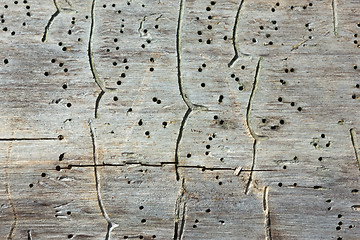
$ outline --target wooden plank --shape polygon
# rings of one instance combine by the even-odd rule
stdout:
[[[359,41],[360,28],[359,1],[322,0],[318,1],[248,1],[244,0],[216,1],[185,0],[171,1],[130,0],[124,1],[90,0],[27,0],[23,1],[0,1],[0,92],[0,239],[266,239],[359,239],[359,118]]]

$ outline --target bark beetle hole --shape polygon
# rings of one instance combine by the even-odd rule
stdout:
[[[29,187],[32,188],[33,188],[33,184],[29,184]]]
[[[73,238],[73,234],[69,234],[68,237],[69,239]]]
[[[197,225],[193,225],[193,228],[197,228]]]
[[[187,156],[187,158],[190,158],[191,157],[191,153],[188,153]]]
[[[210,213],[212,211],[210,209],[206,209],[206,211],[204,212]]]
[[[141,221],[142,223],[146,223],[146,219],[142,219]]]
[[[8,59],[4,59],[4,64],[8,64],[9,60],[8,62]]]
[[[358,193],[360,191],[358,189],[354,189],[350,192],[354,193]]]
[[[122,82],[121,81],[117,81],[117,85],[121,85]]]
[[[67,103],[67,107],[69,108],[73,105],[71,103]]]
[[[59,171],[61,170],[61,167],[60,166],[56,166],[56,170]]]
[[[58,135],[58,139],[61,140],[65,139],[64,138],[64,136],[62,135]]]
[[[147,130],[145,133],[146,136],[149,136],[150,134],[149,130],[148,132]]]
[[[140,206],[139,209],[142,210],[145,208],[142,206]]]
[[[201,87],[205,87],[205,83],[201,83]]]
[[[141,118],[138,122],[139,127],[140,126],[143,125],[143,122]]]
[[[42,177],[46,177],[46,173],[42,173],[41,176]]]
[[[114,96],[113,99],[114,101],[118,101],[118,97],[116,96]]]
[[[71,211],[67,211],[67,215],[71,215]]]
[[[166,128],[167,124],[167,122],[163,122],[162,124],[163,128]]]
[[[277,184],[279,185],[277,186],[282,187],[283,184],[281,182]]]
[[[223,95],[220,95],[218,101],[220,103],[223,101],[224,97]]]
[[[59,161],[62,161],[64,158],[65,153],[61,153],[59,156]]]

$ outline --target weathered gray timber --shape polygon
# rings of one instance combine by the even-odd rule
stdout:
[[[333,239],[360,240],[360,148],[360,1],[323,0],[283,1],[247,0],[126,0],[116,1],[94,0],[0,0],[0,239],[16,240],[69,239],[91,239],[238,240]]]

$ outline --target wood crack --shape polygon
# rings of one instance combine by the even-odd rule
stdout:
[[[241,53],[238,49],[238,47],[236,43],[237,41],[237,28],[240,14],[244,1],[245,0],[241,0],[235,17],[235,21],[234,25],[233,30],[232,42],[234,50],[234,56],[228,64],[228,67],[230,67],[237,61],[239,56],[238,54],[239,52],[244,55],[247,56],[249,56],[249,54]]]
[[[91,19],[90,34],[88,44],[88,56],[90,67],[91,72],[93,76],[93,78],[96,84],[97,84],[101,91],[98,96],[95,103],[95,118],[98,118],[98,111],[100,102],[105,92],[112,91],[116,90],[116,88],[109,88],[105,87],[105,85],[104,81],[102,81],[98,75],[93,57],[92,42],[95,26],[95,10],[96,0],[92,0],[91,13]]]
[[[355,154],[355,156],[358,166],[359,171],[360,169],[360,162],[359,153],[359,149],[357,141],[356,133],[355,129],[351,128],[350,131],[351,139]]]
[[[261,56],[258,61],[254,78],[253,86],[248,103],[246,115],[246,122],[247,128],[253,141],[253,149],[252,164],[250,174],[245,190],[245,194],[248,194],[249,189],[252,182],[253,176],[253,169],[255,168],[256,158],[256,148],[259,140],[269,138],[266,136],[261,136],[256,134],[252,128],[250,122],[250,118],[253,100],[257,89],[261,67],[262,62],[263,58]]]
[[[106,211],[102,198],[100,191],[101,186],[100,185],[100,177],[97,168],[97,152],[96,145],[95,132],[92,126],[91,119],[89,122],[90,133],[92,141],[93,152],[93,156],[94,166],[93,164],[94,171],[96,188],[98,203],[100,209],[103,216],[107,222],[108,226],[107,227],[107,231],[106,235],[105,240],[110,240],[111,238],[111,231],[119,225],[113,222],[112,222]]]
[[[267,186],[264,188],[263,197],[263,207],[265,219],[265,239],[268,240],[272,240],[271,231],[271,226],[269,206],[268,194],[269,190],[269,186]]]
[[[9,161],[12,148],[12,142],[11,142],[8,148],[7,154],[6,157],[6,161],[5,176],[6,181],[5,184],[5,189],[9,203],[11,207],[13,215],[13,222],[10,229],[7,239],[10,240],[12,240],[17,226],[18,216],[17,209],[16,211],[15,205],[12,199],[10,186],[9,183],[9,175],[8,171],[9,167]]]
[[[176,179],[178,182],[180,178],[178,170],[179,158],[179,146],[182,139],[184,128],[184,127],[189,116],[192,110],[191,108],[188,108],[185,114],[181,123],[177,139],[176,143],[175,152],[175,167]]]
[[[27,236],[27,240],[32,240],[32,237],[31,230],[28,230],[27,232],[28,238]]]
[[[162,162],[159,164],[154,164],[135,162],[124,162],[126,163],[118,164],[112,164],[108,163],[98,164],[89,164],[75,165],[71,164],[66,167],[61,167],[60,169],[84,168],[103,167],[124,167],[130,165],[137,165],[147,167],[163,167],[167,165],[175,165],[175,162]],[[200,169],[204,171],[234,171],[234,175],[238,168],[238,167],[234,168],[228,167],[229,168],[223,167],[208,167],[197,165],[199,166],[193,165],[179,165],[176,167],[180,168],[199,169]],[[241,172],[252,172],[250,171],[257,172],[280,171],[276,169],[242,169],[241,167]]]
[[[0,141],[11,141],[9,142],[16,141],[44,141],[59,140],[59,138],[0,138]]]
[[[181,47],[181,38],[182,20],[184,12],[185,4],[185,0],[180,0],[179,7],[179,11],[177,28],[176,35],[176,41],[177,63],[177,71],[178,83],[180,94],[184,102],[188,108],[185,113],[180,126],[176,144],[175,151],[175,166],[176,180],[179,181],[180,179],[178,168],[179,158],[178,153],[179,149],[179,145],[181,141],[185,124],[190,114],[194,110],[208,110],[208,108],[202,105],[194,104],[189,99],[186,94],[182,77],[181,64],[181,56],[182,52]]]
[[[56,1],[57,0],[53,0],[54,4],[56,8],[56,10],[51,16],[46,26],[45,27],[44,34],[43,32],[42,42],[46,42],[47,38],[47,35],[51,25],[56,17],[57,16],[60,14],[60,9]]]
[[[176,220],[175,218],[174,231],[174,240],[182,240],[185,223],[186,207],[186,203],[184,200],[184,195],[186,191],[185,188],[185,180],[183,177],[182,182],[182,183],[179,194],[176,201],[175,212]]]
[[[338,28],[337,11],[337,5],[336,0],[332,0],[332,14],[333,32],[335,37],[339,36],[338,35]]]

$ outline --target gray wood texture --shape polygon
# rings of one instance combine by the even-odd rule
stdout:
[[[218,0],[214,1],[192,0],[129,0],[115,1],[93,0],[0,0],[0,7],[0,110],[0,239],[149,239],[199,240],[278,239],[360,239],[359,157],[360,105],[360,4],[359,0],[276,1]]]

